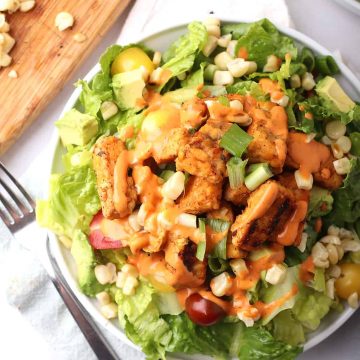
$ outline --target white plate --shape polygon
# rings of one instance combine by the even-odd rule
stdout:
[[[118,326],[116,321],[108,321],[101,315],[97,303],[80,292],[77,286],[76,277],[76,269],[71,254],[63,247],[54,234],[50,233],[54,255],[59,265],[66,280],[78,298],[96,320],[120,340],[135,348],[140,349],[129,340]],[[337,329],[354,313],[353,309],[347,307],[342,313],[331,313],[322,321],[321,325],[317,331],[310,334],[303,350],[308,350],[325,339]],[[137,40],[143,42],[149,47],[163,52],[170,44],[182,34],[186,32],[186,24],[179,25],[156,33],[145,35]],[[360,100],[360,83],[357,79],[345,65],[340,63],[341,75],[337,76],[339,81],[351,97],[356,100]],[[278,27],[281,32],[291,37],[299,44],[309,47],[316,53],[324,55],[330,54],[330,52],[314,41],[306,36],[292,29]],[[59,141],[57,134],[53,138],[54,149],[52,163],[52,172],[62,172],[61,156],[65,151]],[[64,108],[63,114],[73,107],[80,93],[81,89],[76,89],[71,96]],[[88,82],[99,70],[99,64],[89,72],[85,78]],[[222,22],[241,22],[241,20],[237,19],[227,18]]]
[[[335,0],[338,4],[346,8],[352,12],[358,15],[360,15],[360,1],[354,0]]]

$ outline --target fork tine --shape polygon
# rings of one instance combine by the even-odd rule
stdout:
[[[19,190],[26,199],[31,207],[33,212],[35,209],[35,203],[28,193],[27,192],[22,186],[11,174],[5,167],[0,160],[0,167],[3,171],[9,178]],[[16,196],[15,197],[16,199]]]
[[[0,178],[0,183],[10,196],[14,201],[22,213],[25,215],[32,211],[29,210],[19,199],[8,185]]]
[[[7,215],[8,214],[5,214],[2,210],[1,208],[0,211],[0,217],[7,227],[9,227],[14,223],[12,223]]]
[[[11,205],[5,197],[0,193],[0,201],[5,208],[9,213],[14,221],[20,221],[22,217],[23,219],[23,214],[19,215],[12,205]]]

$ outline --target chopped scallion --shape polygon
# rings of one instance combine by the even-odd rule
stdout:
[[[206,248],[206,220],[202,218],[200,218],[199,221],[199,229],[201,234],[203,234],[203,240],[200,241],[197,246],[196,257],[198,260],[203,261],[205,256]]]
[[[208,265],[210,269],[213,274],[217,275],[229,269],[230,267],[227,261],[217,257],[209,257],[208,261]]]
[[[240,160],[242,159],[237,157],[233,157],[226,163],[229,179],[230,186],[233,190],[234,189],[240,186],[244,183],[245,173],[245,168],[248,161],[249,160]]]
[[[228,230],[230,226],[230,222],[220,219],[216,219],[210,218],[212,219],[207,219],[207,223],[211,228],[213,231],[218,232],[224,232]]]
[[[175,174],[175,172],[171,170],[164,170],[160,173],[160,177],[166,182],[171,176]]]
[[[225,236],[221,241],[217,243],[213,251],[212,256],[222,259],[226,260],[227,256],[226,254],[227,246],[227,237]]]
[[[237,125],[233,124],[229,129],[223,136],[220,142],[220,146],[229,152],[233,155],[240,158],[250,143],[252,141],[253,137],[249,135]]]
[[[247,188],[251,191],[255,190],[255,189],[267,180],[273,176],[268,164],[264,163],[261,163],[255,170],[245,177],[245,184]]]
[[[246,173],[247,175],[251,173],[257,169],[259,167],[264,165],[265,164],[267,163],[256,163],[254,164],[249,165],[246,171]]]

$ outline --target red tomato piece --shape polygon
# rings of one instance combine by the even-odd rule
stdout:
[[[204,298],[198,293],[194,293],[187,298],[185,304],[185,309],[190,319],[195,323],[202,326],[209,326],[214,324],[221,320],[226,314],[224,310],[218,305],[211,301]]]

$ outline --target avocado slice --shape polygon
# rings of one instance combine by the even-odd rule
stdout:
[[[66,146],[69,145],[78,145],[82,146],[87,144],[92,137],[98,132],[98,123],[96,117],[88,114],[84,114],[75,109],[71,109],[59,120],[55,122],[56,127],[58,128],[59,134],[63,144]]]
[[[83,293],[89,296],[94,296],[103,290],[104,286],[99,283],[96,279],[94,269],[97,263],[94,251],[88,241],[87,237],[84,233],[79,230],[77,230],[73,239],[72,240],[71,253],[74,258],[77,267],[77,271],[78,279],[79,286]]]
[[[112,85],[116,100],[118,105],[122,110],[126,110],[131,108],[135,108],[139,111],[143,106],[141,105],[141,101],[143,98],[143,91],[145,87],[145,83],[143,77],[143,72],[140,68],[134,70],[116,74],[112,78]]]
[[[318,82],[315,89],[318,95],[325,100],[329,101],[333,106],[334,110],[346,113],[353,109],[356,104],[344,91],[340,85],[334,77],[327,76]]]

